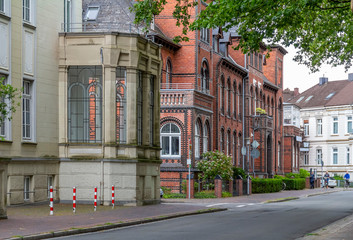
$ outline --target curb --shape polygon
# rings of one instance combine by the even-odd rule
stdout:
[[[321,195],[333,193],[339,192],[342,190],[336,190],[334,191],[326,192],[322,192],[310,194],[309,194],[305,197],[311,197]]]
[[[268,200],[262,203],[271,203],[286,202],[288,201],[300,199],[300,197],[288,197],[286,198],[281,198],[272,200]]]
[[[171,219],[180,217],[210,213],[211,213],[229,210],[226,208],[211,208],[207,209],[203,209],[195,211],[180,213],[176,213],[164,216],[160,216],[148,218],[148,217],[143,219],[126,221],[117,223],[107,223],[89,227],[76,228],[72,229],[55,231],[46,233],[42,233],[18,237],[8,238],[8,240],[31,240],[44,239],[56,237],[60,237],[94,232],[130,226],[137,225],[154,222]]]

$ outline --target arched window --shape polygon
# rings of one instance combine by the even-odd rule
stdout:
[[[231,149],[232,151],[231,144],[231,133],[229,129],[227,132],[227,149],[226,153],[229,157],[231,154]]]
[[[166,67],[166,87],[168,90],[171,86],[170,85],[172,82],[172,65],[170,61],[171,60],[167,60]]]
[[[238,145],[237,147],[237,138],[236,131],[234,131],[233,134],[233,159],[232,157],[233,161],[233,165],[236,166],[237,164],[237,151],[238,153],[237,149]]]
[[[250,90],[249,105],[249,114],[251,115],[253,114],[253,110],[254,104],[253,106],[254,100],[253,102],[254,95],[253,88],[251,85]]]
[[[203,92],[209,93],[209,73],[208,66],[206,61],[203,61],[201,69],[201,87]]]
[[[227,84],[227,100],[228,104],[227,115],[230,116],[231,112],[231,86],[230,79],[228,79]]]
[[[220,91],[221,91],[220,96],[220,100],[221,112],[224,116],[225,100],[225,83],[223,75],[221,78],[221,82]]]
[[[127,117],[126,110],[126,70],[123,68],[117,68],[116,71],[116,133],[117,143],[126,143],[126,115]]]
[[[195,154],[195,158],[200,158],[200,142],[201,128],[199,120],[197,120],[195,126],[195,144],[194,148]]]
[[[233,117],[236,118],[237,118],[237,101],[238,103],[237,99],[238,95],[237,97],[237,88],[235,80],[233,83]]]
[[[224,146],[224,130],[222,127],[221,131],[220,135],[221,133],[220,140],[220,152],[224,152],[225,151]]]
[[[270,98],[271,97],[267,96],[267,112],[269,116],[271,116],[271,112],[269,111],[271,111],[270,102]]]
[[[210,130],[209,129],[209,125],[208,121],[206,121],[203,129],[203,152],[208,152],[209,150],[209,134]]]
[[[283,110],[282,101],[280,98],[278,105],[278,126],[280,127],[282,124],[283,119],[282,115],[283,116],[282,114]]]
[[[271,116],[275,116],[275,111],[274,104],[274,100],[275,99],[271,98]]]
[[[242,97],[242,86],[243,85],[239,84],[238,91],[238,102],[237,100],[238,106],[238,114],[240,118],[242,117],[243,107],[242,109],[243,104]]]
[[[240,132],[239,131],[237,144],[238,148],[238,159],[237,157],[238,166],[242,166],[243,165],[242,158],[241,150],[242,144],[241,145],[242,141],[241,139],[242,137],[242,133]]]
[[[161,156],[164,157],[180,157],[180,142],[181,134],[180,130],[177,125],[176,125],[172,123],[166,123],[161,129],[161,148],[162,148],[161,152]]]

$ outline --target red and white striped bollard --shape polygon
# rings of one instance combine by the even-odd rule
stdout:
[[[95,187],[94,190],[94,211],[96,211],[97,207],[97,187]]]
[[[76,187],[73,187],[73,213],[77,212],[76,211]]]
[[[53,188],[54,187],[50,186],[50,206],[49,204],[50,208],[50,215],[53,215]]]
[[[115,204],[115,188],[113,184],[112,186],[112,208],[114,208]]]

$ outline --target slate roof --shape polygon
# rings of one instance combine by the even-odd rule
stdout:
[[[296,96],[292,99],[287,102],[297,105],[301,108],[324,107],[330,106],[349,105],[353,104],[353,81],[343,80],[337,81],[329,81],[322,85],[318,84],[310,88],[304,92]]]

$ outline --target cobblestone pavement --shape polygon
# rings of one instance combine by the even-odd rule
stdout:
[[[167,216],[182,216],[186,214],[196,214],[206,209],[210,210],[209,205],[223,203],[257,203],[288,198],[300,198],[320,194],[330,193],[336,191],[341,191],[338,189],[308,189],[296,191],[283,191],[278,193],[260,194],[254,194],[249,196],[215,199],[163,199],[162,204],[136,207],[116,207],[113,209],[108,206],[98,206],[97,211],[93,212],[93,205],[78,205],[76,214],[73,214],[71,204],[54,204],[54,216],[49,216],[49,204],[17,206],[8,208],[8,220],[0,220],[0,239],[4,239],[14,237],[19,237],[44,233],[50,233],[64,230],[88,228],[94,229],[95,226],[102,225],[107,226],[122,223],[130,222],[132,224],[139,224],[141,220],[148,220],[154,218],[158,218],[162,219]],[[35,237],[31,239],[40,239]]]

